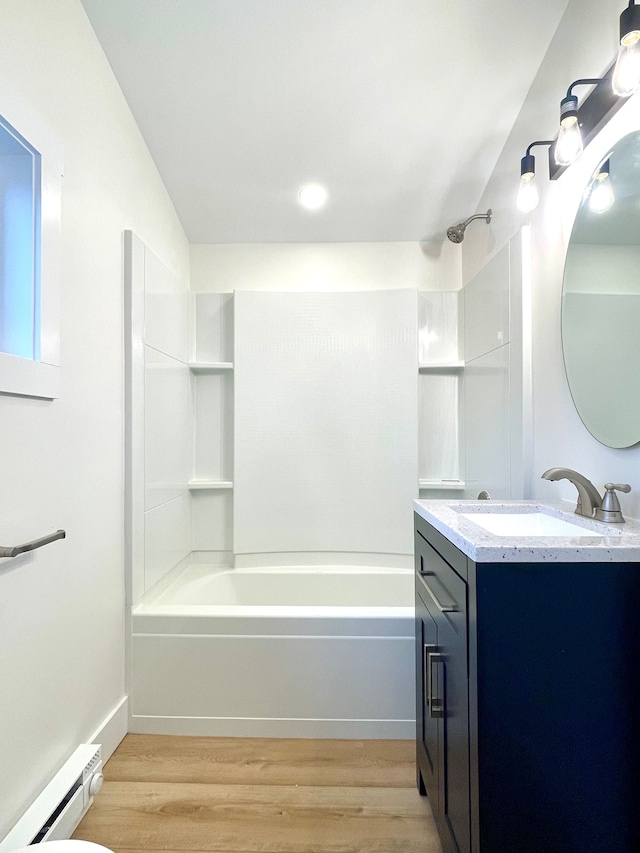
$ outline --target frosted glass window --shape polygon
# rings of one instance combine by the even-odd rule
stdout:
[[[40,154],[4,120],[0,117],[0,352],[34,361],[40,361],[40,212],[41,162]]]

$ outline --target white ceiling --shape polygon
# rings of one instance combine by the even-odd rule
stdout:
[[[476,206],[568,1],[563,0],[210,0],[82,0],[176,207],[191,243],[405,241],[441,239],[447,226],[476,212]],[[310,181],[320,182],[329,189],[329,203],[321,212],[306,212],[296,203],[299,186]],[[514,187],[520,165],[514,162]]]

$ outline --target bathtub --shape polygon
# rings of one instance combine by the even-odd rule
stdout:
[[[354,738],[413,738],[415,733],[414,688],[414,581],[411,569],[352,566],[298,566],[224,569],[192,564],[167,586],[134,608],[132,615],[131,682],[132,710],[131,731],[143,733],[244,736]]]

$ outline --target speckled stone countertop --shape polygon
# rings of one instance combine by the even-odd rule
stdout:
[[[563,506],[532,501],[462,501],[414,500],[414,510],[475,562],[514,562],[518,563],[541,562],[638,562],[640,568],[640,523],[631,520],[621,524],[606,524],[580,516]],[[603,533],[602,537],[584,536],[515,536],[495,535],[461,515],[477,513],[524,513],[539,512],[598,533]]]

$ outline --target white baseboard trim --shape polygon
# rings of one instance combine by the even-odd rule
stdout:
[[[290,719],[270,718],[232,718],[153,716],[133,715],[130,720],[129,730],[133,733],[225,737],[251,737],[341,739],[415,739],[415,720]]]
[[[114,707],[101,723],[92,736],[88,739],[87,743],[100,743],[102,746],[102,759],[105,763],[113,753],[128,731],[128,696],[125,695]]]

